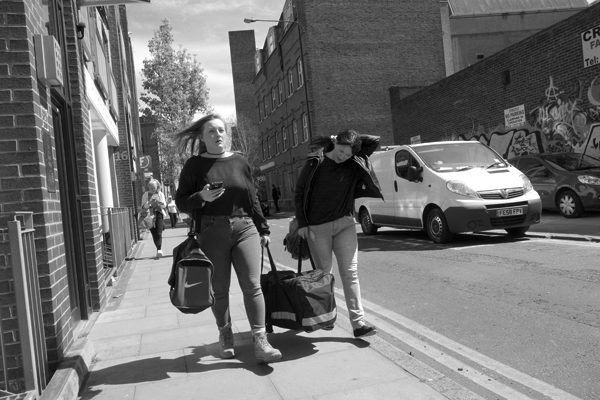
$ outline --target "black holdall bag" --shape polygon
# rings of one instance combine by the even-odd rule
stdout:
[[[214,294],[212,288],[213,264],[200,249],[200,244],[196,237],[193,226],[194,222],[192,220],[187,239],[173,249],[173,263],[171,273],[168,280],[170,288],[169,296],[173,305],[183,313],[190,314],[195,314],[205,310],[214,305],[215,301]]]
[[[298,272],[278,270],[272,257],[269,247],[266,245],[271,267],[271,272],[261,275],[261,287],[265,298],[266,310],[266,321],[267,331],[272,332],[272,325],[287,329],[311,332],[333,324],[336,320],[337,314],[334,291],[334,278],[332,274],[316,269],[312,257],[309,255],[313,269],[302,273],[302,260],[298,259]],[[304,244],[308,249],[308,244]]]
[[[303,260],[309,260],[309,254],[308,245],[304,246],[301,246],[302,237],[298,234],[299,226],[298,222],[295,216],[289,219],[289,230],[284,239],[283,243],[285,250],[291,254],[292,258],[297,260],[300,258]]]

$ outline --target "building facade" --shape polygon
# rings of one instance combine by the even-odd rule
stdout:
[[[13,278],[16,256],[11,253],[6,221],[32,217],[35,239],[34,258],[40,293],[34,293],[41,305],[42,328],[39,335],[45,349],[45,368],[49,373],[39,385],[43,387],[59,365],[92,314],[102,309],[110,297],[112,283],[119,273],[116,237],[126,230],[133,233],[135,212],[141,190],[137,157],[140,130],[137,115],[137,98],[131,46],[128,35],[127,14],[125,5],[103,6],[91,0],[17,0],[0,2],[0,323],[4,341],[0,352],[7,367],[8,380],[0,380],[0,390],[16,393],[28,389],[21,361],[24,344],[19,335],[19,320],[24,318],[15,301],[16,284]],[[116,227],[114,216],[119,213],[127,217]]]
[[[594,3],[582,11],[470,66],[428,87],[405,98],[391,97],[395,142],[399,144],[410,143],[411,137],[419,136],[422,142],[442,140],[478,140],[491,146],[506,158],[529,153],[567,151],[585,153],[600,158],[600,15],[600,3]]]
[[[281,188],[282,197],[280,201],[284,208],[293,208],[293,193],[298,173],[309,150],[308,145],[314,137],[335,134],[344,129],[353,129],[362,133],[382,136],[382,144],[393,144],[392,126],[390,117],[389,86],[401,87],[412,92],[445,77],[440,6],[437,1],[409,2],[379,2],[349,1],[342,4],[315,0],[287,0],[278,24],[271,27],[262,48],[257,50],[254,59],[254,104],[261,144],[263,161],[261,169],[266,176],[266,187],[270,188],[273,184]],[[233,65],[248,61],[231,57]]]
[[[445,44],[445,52],[448,65],[447,75],[457,72],[485,58],[585,9],[588,5],[587,0],[536,0],[492,1],[470,0],[447,0],[441,3],[444,37],[449,39]]]

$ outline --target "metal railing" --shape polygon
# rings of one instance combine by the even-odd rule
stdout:
[[[20,355],[22,359],[23,378],[25,383],[25,391],[32,391],[40,395],[45,388],[49,377],[47,354],[43,322],[35,244],[35,231],[33,227],[33,212],[15,212],[12,220],[7,222],[14,290],[14,297],[16,305],[16,319],[18,323],[18,329],[20,345]],[[6,391],[10,388],[7,359],[5,350],[8,344],[2,340],[2,349],[4,378]],[[3,338],[10,337],[4,329],[0,327]],[[16,336],[13,329],[13,340],[16,342]],[[14,349],[11,353],[11,357],[15,357]],[[16,343],[10,343],[11,346]]]
[[[124,262],[128,255],[132,250],[132,246],[134,238],[133,233],[133,221],[131,217],[131,212],[129,208],[107,208],[107,212],[109,223],[109,235],[105,238],[104,253],[104,262],[106,267],[114,269],[106,279],[118,274]]]

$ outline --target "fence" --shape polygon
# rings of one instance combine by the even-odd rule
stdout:
[[[133,222],[129,208],[108,208],[107,212],[109,223],[109,235],[105,238],[104,249],[104,264],[106,268],[114,268],[106,278],[109,279],[118,274],[125,260],[132,249],[132,243],[134,239],[133,232]]]
[[[2,293],[9,302],[3,302],[3,312],[0,316],[0,349],[2,353],[3,381],[5,394],[22,389],[24,380],[24,390],[33,393],[34,397],[40,396],[46,386],[49,376],[47,356],[43,323],[35,244],[35,231],[33,227],[33,214],[29,212],[17,212],[12,215],[12,220],[7,221],[9,249],[4,248],[4,259],[8,261],[7,249],[10,255],[14,293]],[[20,356],[22,360],[22,366],[18,361]]]

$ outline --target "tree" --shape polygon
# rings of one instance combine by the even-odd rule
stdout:
[[[252,168],[254,175],[260,172],[261,157],[262,151],[259,139],[258,127],[250,118],[242,114],[238,114],[236,123],[233,122],[233,117],[230,117],[229,121],[232,125],[232,138],[231,149],[238,152],[246,158]]]
[[[162,23],[148,44],[151,57],[143,60],[142,77],[142,86],[145,91],[141,94],[140,99],[145,106],[141,110],[141,114],[157,123],[154,135],[157,140],[161,177],[164,181],[173,182],[177,179],[183,162],[183,156],[174,146],[170,136],[192,122],[194,115],[198,113],[206,113],[211,111],[208,101],[208,89],[206,85],[206,77],[202,68],[195,56],[189,54],[186,49],[174,50],[172,46],[174,41],[170,24],[168,19],[163,19]]]

